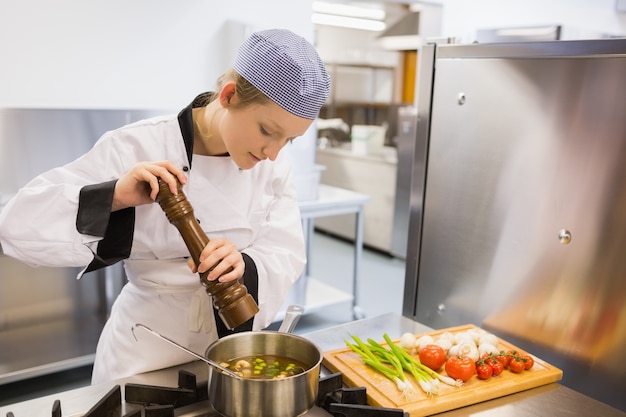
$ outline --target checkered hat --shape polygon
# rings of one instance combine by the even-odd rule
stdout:
[[[320,58],[312,45],[303,38],[287,30],[272,29],[254,33],[242,44],[234,64],[234,69],[248,81],[281,107],[293,114],[306,119],[315,119],[318,115],[320,109],[328,97],[330,89],[330,79]]]

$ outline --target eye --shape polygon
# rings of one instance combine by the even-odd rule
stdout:
[[[264,127],[265,126],[259,125],[259,129],[262,134],[266,136],[271,136],[271,133],[268,132]]]

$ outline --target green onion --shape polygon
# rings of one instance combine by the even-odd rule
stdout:
[[[442,375],[424,365],[417,359],[411,355],[405,350],[398,346],[391,340],[387,334],[384,335],[385,340],[389,345],[392,349],[396,349],[399,354],[403,355],[405,359],[409,362],[413,368],[417,368],[418,371],[426,374],[433,378],[436,378],[437,380],[449,385],[457,387],[463,385],[463,381],[454,379],[450,377]]]
[[[414,388],[406,379],[401,367],[398,367],[398,363],[393,363],[393,369],[385,365],[383,361],[388,363],[393,361],[392,357],[381,351],[375,346],[367,346],[362,340],[356,336],[351,336],[356,343],[355,345],[346,340],[345,343],[349,347],[356,353],[360,355],[365,364],[371,367],[395,383],[403,398],[407,398],[414,393]],[[377,352],[375,354],[372,350]],[[382,349],[386,352],[386,349]]]
[[[392,341],[388,335],[384,334],[384,339],[388,346],[387,348],[372,339],[368,339],[366,344],[357,336],[352,336],[354,343],[345,340],[346,345],[353,351],[361,356],[364,363],[394,382],[405,398],[411,395],[414,391],[413,385],[406,379],[405,372],[409,373],[415,380],[428,397],[439,394],[440,382],[456,387],[461,386],[463,382],[440,374],[427,367],[401,347]]]
[[[425,372],[412,361],[410,355],[405,350],[398,346],[391,340],[387,334],[384,334],[384,338],[390,349],[399,359],[402,364],[403,368],[413,376],[427,396],[430,397],[439,393],[439,384],[438,380],[429,375]]]

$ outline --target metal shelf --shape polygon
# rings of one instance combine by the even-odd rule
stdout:
[[[296,282],[289,292],[287,300],[277,315],[274,321],[279,321],[284,318],[285,310],[288,305],[293,303],[302,304],[305,308],[305,314],[332,305],[352,300],[353,318],[358,319],[365,317],[358,303],[358,289],[363,246],[363,213],[364,205],[371,199],[368,195],[324,184],[319,184],[318,199],[300,202],[300,207],[306,246],[306,251],[308,262],[302,277]],[[353,269],[353,283],[352,294],[346,293],[312,278],[310,268],[312,253],[312,238],[314,231],[314,218],[333,216],[355,213],[355,231]]]

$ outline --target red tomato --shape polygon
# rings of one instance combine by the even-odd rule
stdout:
[[[430,344],[421,348],[419,352],[419,358],[421,363],[431,369],[436,371],[442,367],[446,361],[446,353],[444,349],[440,346],[434,344]]]
[[[476,367],[476,373],[478,378],[482,380],[485,380],[490,378],[493,374],[493,369],[491,365],[486,363],[482,361],[478,361]]]
[[[493,375],[493,376],[497,376],[501,374],[503,372],[504,368],[503,364],[495,358],[491,358],[484,361],[487,363],[492,367]]]
[[[510,358],[512,359],[509,363],[509,368],[512,372],[517,373],[523,372],[525,368],[525,364],[523,360],[518,356],[514,356]]]
[[[521,355],[521,357],[524,362],[525,366],[525,370],[527,370],[531,369],[534,365],[534,360],[531,356],[527,354],[525,354]]]
[[[445,363],[445,370],[448,376],[454,379],[458,379],[464,382],[468,381],[472,377],[476,371],[476,365],[474,361],[470,358],[466,356],[463,357],[459,356],[451,356]]]
[[[504,351],[501,351],[500,354],[496,355],[495,357],[503,366],[503,368],[507,368],[509,364],[510,360],[511,357],[507,355]]]

